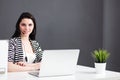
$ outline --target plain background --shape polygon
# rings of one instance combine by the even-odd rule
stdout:
[[[119,54],[120,40],[119,36],[120,32],[119,29],[120,23],[120,0],[0,0],[0,39],[9,39],[12,35],[14,33],[15,27],[17,20],[22,12],[29,12],[33,14],[36,19],[37,25],[37,34],[36,38],[37,40],[40,44],[43,50],[46,49],[71,49],[76,48],[81,50],[81,51],[78,62],[79,65],[82,65],[94,67],[94,63],[93,59],[91,55],[91,52],[95,49],[103,48],[108,50],[111,54],[111,55],[107,62],[107,69],[116,71],[120,71],[120,65],[119,60],[120,52]]]

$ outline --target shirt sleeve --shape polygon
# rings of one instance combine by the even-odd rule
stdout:
[[[12,40],[9,40],[9,44],[8,51],[8,62],[13,62],[14,58],[14,56],[15,50],[14,52],[15,48],[14,44]]]
[[[34,43],[34,47],[36,55],[35,63],[38,62],[40,62],[42,58],[42,54],[43,52],[38,42],[36,40]]]

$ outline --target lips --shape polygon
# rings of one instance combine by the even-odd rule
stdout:
[[[26,34],[31,33],[28,31],[24,31],[21,33]]]

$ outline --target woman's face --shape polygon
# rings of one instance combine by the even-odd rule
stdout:
[[[32,32],[34,28],[34,24],[32,20],[28,18],[23,18],[19,25],[21,33],[21,36],[25,37],[29,37],[29,36]]]

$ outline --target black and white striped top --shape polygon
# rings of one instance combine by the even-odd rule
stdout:
[[[8,56],[8,61],[11,62],[15,63],[18,62],[23,61],[23,51],[22,46],[21,37],[17,37],[9,39],[9,43]],[[34,54],[35,52],[36,57],[33,63],[36,63],[41,61],[42,57],[42,51],[38,42],[34,40],[30,40],[33,50]]]

